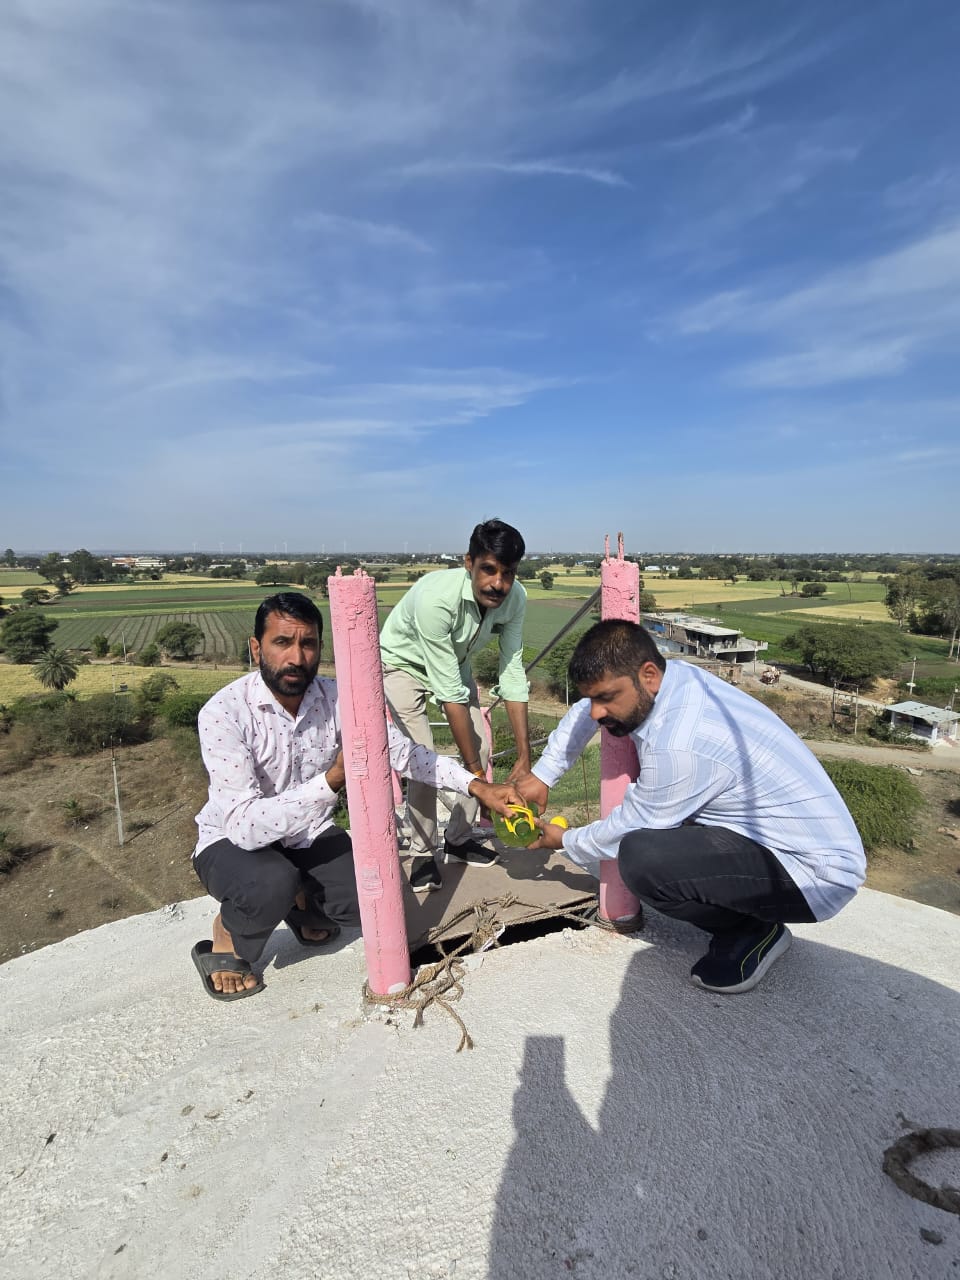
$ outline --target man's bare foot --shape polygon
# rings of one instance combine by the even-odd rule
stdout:
[[[302,926],[300,930],[305,940],[314,943],[321,944],[329,939],[331,935],[330,929]],[[306,894],[301,891],[296,894],[295,903],[298,909],[305,912],[307,908]]]
[[[229,966],[229,962],[225,960],[224,968],[211,974],[211,980],[216,990],[225,994],[232,994],[258,985],[258,979],[252,974],[243,974]],[[213,936],[212,953],[221,954],[236,959],[231,936],[223,925],[220,913],[218,913],[213,922]]]

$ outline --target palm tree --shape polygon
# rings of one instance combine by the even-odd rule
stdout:
[[[45,688],[61,691],[78,676],[78,666],[66,650],[51,648],[43,653],[32,669],[35,676]]]

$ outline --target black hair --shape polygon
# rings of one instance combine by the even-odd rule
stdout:
[[[522,559],[525,552],[525,542],[518,530],[495,517],[476,525],[471,535],[468,548],[468,555],[473,559],[487,555],[493,556],[501,565],[514,568]]]
[[[647,662],[653,662],[662,673],[666,668],[666,661],[659,651],[650,633],[640,625],[626,620],[613,619],[598,622],[581,637],[570,659],[569,668],[570,681],[579,687],[593,684],[607,676],[629,676],[635,680],[639,669]]]
[[[258,642],[262,639],[268,619],[272,614],[279,613],[293,618],[300,622],[317,624],[318,637],[322,642],[323,630],[323,618],[316,605],[304,594],[297,592],[280,592],[264,599],[256,611],[254,630],[254,637]]]

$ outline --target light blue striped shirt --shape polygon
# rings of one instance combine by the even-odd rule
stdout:
[[[568,831],[562,840],[565,854],[595,874],[598,860],[616,858],[621,839],[631,830],[676,828],[686,819],[737,831],[771,850],[798,886],[818,921],[835,915],[853,896],[865,877],[865,856],[859,833],[840,795],[814,755],[774,713],[746,693],[683,661],[669,661],[650,716],[632,734],[640,765],[638,780],[628,786],[622,803],[602,820]],[[586,698],[573,705],[552,735],[532,772],[550,787],[574,764],[597,730]]]

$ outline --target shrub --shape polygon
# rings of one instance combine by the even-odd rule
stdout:
[[[198,713],[208,700],[208,696],[204,694],[190,693],[177,693],[165,699],[158,708],[160,716],[172,727],[184,727],[196,729]]]
[[[166,672],[155,672],[144,680],[134,694],[135,705],[142,714],[154,714],[164,699],[179,689],[179,685],[174,676]]]
[[[62,803],[64,814],[68,823],[76,827],[80,827],[97,817],[103,812],[103,806],[97,801],[86,800],[76,797],[71,797]]]
[[[63,740],[60,749],[75,755],[87,754],[107,747],[146,741],[149,737],[149,727],[129,698],[117,697],[110,693],[96,694],[83,702],[73,701],[65,706],[62,713]]]
[[[922,794],[912,780],[900,770],[892,766],[867,765],[853,760],[828,760],[821,762],[845,801],[857,826],[866,849],[872,850],[882,846],[910,847],[913,836],[913,819],[923,806]]]
[[[499,649],[495,644],[488,646],[473,656],[472,661],[472,668],[475,679],[486,686],[491,686],[496,684],[499,674]]]
[[[100,658],[107,656],[109,649],[109,641],[106,635],[101,633],[93,636],[91,640],[91,647],[95,657]]]
[[[139,665],[151,667],[159,665],[161,660],[161,650],[157,644],[151,642],[145,646],[139,653],[137,660]]]

